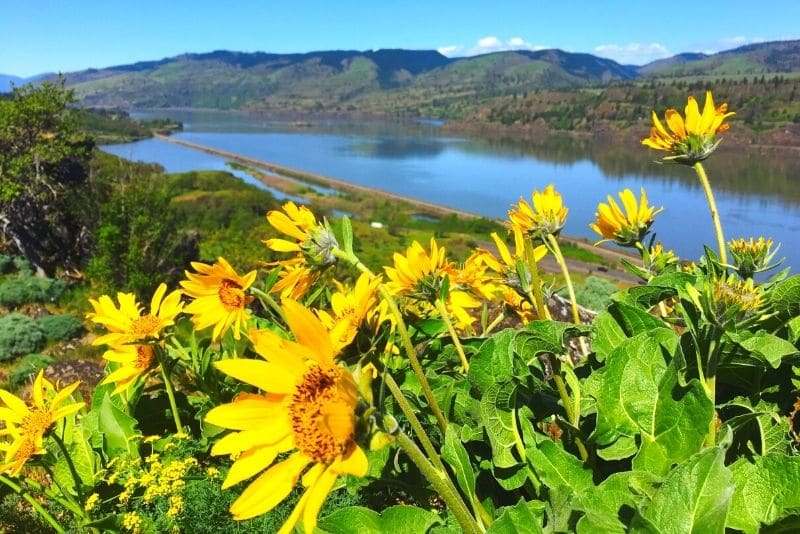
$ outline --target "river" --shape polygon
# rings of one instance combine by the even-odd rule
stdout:
[[[665,207],[653,226],[658,238],[685,259],[698,259],[703,245],[716,243],[703,191],[691,168],[653,163],[659,155],[642,147],[603,145],[554,137],[538,144],[515,139],[465,138],[441,134],[439,122],[406,123],[334,121],[282,122],[236,113],[157,110],[137,113],[138,117],[165,117],[183,122],[185,131],[174,134],[179,139],[456,208],[490,217],[504,218],[510,206],[522,197],[530,200],[531,192],[553,182],[570,209],[564,233],[594,240],[597,236],[587,227],[594,219],[597,203],[625,188],[645,188],[651,204]],[[800,266],[800,159],[720,150],[706,162],[726,238],[769,236],[783,245],[777,257],[786,257],[786,266]],[[101,147],[106,151],[133,160],[159,163],[169,172],[208,169],[226,169],[225,159],[153,138],[133,143]],[[648,124],[642,124],[643,136],[648,132]]]

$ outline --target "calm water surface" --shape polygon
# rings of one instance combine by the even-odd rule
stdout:
[[[167,117],[184,122],[184,131],[174,137],[200,144],[429,201],[496,218],[504,218],[512,203],[553,182],[570,209],[564,233],[596,239],[590,228],[598,202],[623,189],[644,187],[652,204],[666,207],[653,226],[658,238],[684,258],[697,259],[702,252],[702,243],[716,243],[704,195],[692,168],[653,164],[656,154],[639,147],[604,146],[554,139],[540,145],[512,140],[462,138],[442,135],[436,122],[417,124],[364,123],[316,121],[304,127],[237,114],[218,112],[175,112],[155,111],[138,115]],[[800,160],[719,151],[705,164],[712,182],[726,238],[766,235],[783,244],[778,257],[785,256],[796,273],[800,260]],[[134,143],[102,147],[108,152],[131,159],[159,163],[169,172],[208,169],[227,169],[223,158],[153,139]],[[253,182],[243,172],[236,175]]]

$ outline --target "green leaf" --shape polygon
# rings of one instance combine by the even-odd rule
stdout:
[[[677,289],[670,287],[657,286],[652,283],[645,286],[634,286],[626,290],[614,293],[611,297],[614,301],[645,309],[651,308],[660,302],[664,300],[677,295],[678,293]]]
[[[733,495],[727,526],[748,533],[758,532],[761,525],[771,525],[800,509],[800,457],[791,457],[778,454],[772,454],[762,457],[757,457],[754,464],[741,457],[730,468],[736,488]]]
[[[641,309],[621,302],[613,302],[605,311],[601,312],[595,320],[595,329],[592,338],[592,346],[595,350],[598,361],[603,361],[613,350],[627,339],[654,329],[668,327],[664,322]]]
[[[515,343],[515,350],[526,362],[530,362],[542,353],[561,354],[566,353],[566,345],[568,340],[572,338],[587,335],[592,331],[591,327],[556,321],[544,320],[531,321],[523,330],[518,331]]]
[[[652,473],[666,473],[672,464],[684,461],[701,449],[714,414],[714,405],[708,398],[702,385],[697,379],[693,379],[684,387],[679,384],[677,372],[673,366],[669,366],[660,383],[658,397],[649,425],[642,429],[642,443],[639,452],[633,462],[634,468],[648,471]]]
[[[597,425],[593,437],[599,445],[608,445],[615,442],[621,436],[633,437],[650,424],[658,396],[659,385],[667,366],[663,353],[673,351],[679,341],[676,335],[671,329],[659,328],[650,332],[633,337],[622,342],[608,355],[606,366],[601,373],[597,399]]]
[[[468,454],[461,441],[453,425],[449,425],[446,430],[444,445],[441,450],[442,457],[453,469],[455,473],[457,482],[462,491],[469,499],[470,504],[476,501],[475,487],[476,481],[476,476]]]
[[[353,249],[353,231],[351,221],[346,215],[341,218],[342,240],[342,247],[345,252],[351,256],[354,254]]]
[[[383,534],[388,532],[401,533],[406,532],[420,533],[424,534],[434,526],[443,523],[437,514],[417,507],[405,505],[397,505],[386,509],[380,514],[365,507],[355,506],[338,509],[319,521],[318,528],[324,532],[331,534],[348,534],[354,532],[370,534]]]
[[[789,341],[796,345],[800,339],[800,315],[790,320],[787,324],[790,336]]]
[[[358,532],[365,534],[383,534],[381,517],[379,513],[364,507],[354,506],[339,509],[325,517],[320,519],[318,525],[319,529],[330,534]]]
[[[485,392],[494,384],[510,381],[514,375],[513,368],[515,329],[506,329],[487,339],[480,347],[477,354],[470,356],[470,368],[468,374],[469,382],[481,392]]]
[[[562,486],[566,488],[575,495],[581,496],[594,489],[594,484],[592,480],[592,472],[584,467],[581,461],[558,446],[552,441],[544,440],[535,447],[530,447],[526,449],[527,458],[531,466],[545,486],[552,488]]]
[[[789,318],[800,316],[800,275],[795,275],[777,284],[770,293],[770,301],[774,310]]]
[[[653,497],[652,501],[643,513],[643,517],[663,534],[682,534],[691,533],[704,534],[723,533],[724,531],[734,489],[732,473],[724,466],[724,451],[719,448],[712,448],[695,455],[671,471]]]
[[[509,383],[493,384],[485,393],[481,401],[481,419],[489,439],[493,455],[494,467],[506,468],[517,465],[519,461],[515,458],[511,451],[518,439],[515,417],[516,385]]]
[[[535,510],[533,505],[539,503],[528,503],[522,500],[515,505],[502,508],[501,514],[494,522],[488,530],[486,534],[537,534],[543,532],[542,527],[542,517],[536,513],[538,506]]]
[[[775,335],[762,330],[753,334],[747,331],[739,333],[733,332],[728,332],[727,335],[729,339],[747,351],[761,359],[776,369],[780,366],[784,357],[799,353],[797,348],[790,342]]]
[[[104,451],[108,457],[120,455],[134,458],[139,456],[135,440],[130,439],[137,434],[136,427],[137,421],[115,406],[107,392],[101,401],[98,413],[98,430],[104,437]]]
[[[638,447],[634,438],[626,436],[620,436],[615,442],[603,448],[598,448],[597,451],[598,456],[604,460],[611,461],[621,460],[632,456],[636,454]]]
[[[576,526],[578,534],[592,534],[598,532],[609,533],[616,532],[625,533],[625,525],[619,520],[619,510],[626,505],[632,508],[636,505],[634,496],[630,487],[632,479],[638,476],[636,472],[627,471],[613,474],[594,490],[581,495],[581,505],[586,515],[581,518]]]

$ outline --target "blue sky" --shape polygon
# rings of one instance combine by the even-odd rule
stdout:
[[[373,0],[327,2],[316,0],[279,1],[173,0],[0,0],[0,73],[27,76],[50,71],[68,71],[157,59],[187,52],[204,52],[219,49],[278,52],[302,52],[315,50],[395,48],[438,49],[447,55],[460,56],[513,48],[557,48],[600,55],[625,63],[639,64],[685,51],[714,52],[752,42],[800,38],[800,4],[797,0],[661,1],[657,2],[612,0],[580,1],[490,0],[406,0],[401,2]]]

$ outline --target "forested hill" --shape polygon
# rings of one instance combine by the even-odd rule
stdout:
[[[179,107],[317,112],[358,112],[466,118],[502,99],[542,90],[558,91],[631,85],[644,86],[656,82],[713,83],[719,79],[742,81],[747,78],[778,75],[793,79],[800,73],[800,41],[783,41],[749,45],[711,55],[696,53],[681,54],[640,67],[625,65],[592,55],[554,50],[500,52],[464,58],[449,58],[433,50],[328,51],[293,54],[250,53],[223,51],[188,55],[67,74],[67,81],[85,105],[101,107]]]

